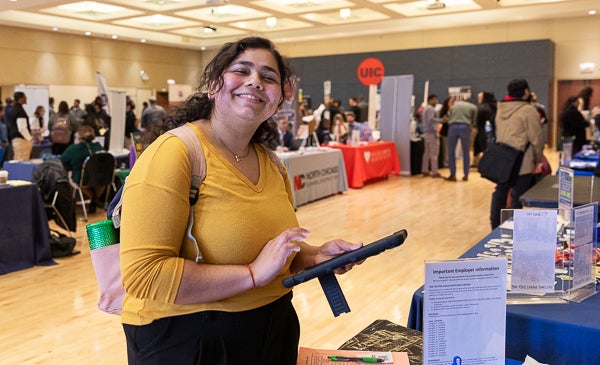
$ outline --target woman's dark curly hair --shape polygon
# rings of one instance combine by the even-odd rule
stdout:
[[[237,41],[226,43],[205,68],[195,93],[186,99],[182,105],[168,110],[168,114],[162,123],[154,123],[153,128],[144,134],[144,141],[148,144],[164,132],[189,122],[209,118],[214,106],[214,100],[208,97],[208,91],[217,92],[223,87],[223,75],[232,62],[248,49],[263,49],[269,51],[275,58],[281,78],[281,91],[283,96],[285,92],[284,88],[293,81],[293,70],[286,60],[279,52],[270,40],[259,37],[248,37]],[[252,142],[268,146],[279,136],[275,126],[266,119],[257,129],[252,138]]]

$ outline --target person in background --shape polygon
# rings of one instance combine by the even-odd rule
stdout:
[[[31,133],[33,137],[33,143],[39,143],[43,142],[45,133],[48,129],[48,123],[44,117],[46,111],[43,105],[38,105],[35,110],[33,116],[30,120],[30,125]]]
[[[55,102],[55,101],[54,97],[49,97],[48,102],[48,111],[49,117],[48,119],[49,121],[53,119],[55,112],[54,106]],[[45,130],[48,132],[48,129]],[[47,136],[48,135],[44,136],[47,137]]]
[[[332,127],[331,132],[335,141],[339,143],[345,143],[348,136],[348,127],[345,121],[345,119],[342,113],[336,113],[333,118],[333,123]]]
[[[454,97],[447,97],[443,102],[438,114],[441,120],[440,131],[439,130],[440,140],[440,152],[438,160],[438,165],[440,168],[448,166],[448,145],[447,141],[448,133],[448,119],[451,108],[454,103]]]
[[[329,119],[322,119],[317,127],[315,132],[317,136],[318,142],[321,145],[326,145],[330,142],[331,138],[330,127],[331,129],[331,123]]]
[[[470,142],[471,128],[476,125],[477,109],[475,105],[468,101],[470,95],[463,95],[460,99],[455,102],[450,111],[448,122],[448,158],[450,171],[450,175],[445,179],[448,181],[457,181],[456,176],[456,149],[458,141],[460,140],[463,156],[463,181],[468,181],[468,177],[470,166]]]
[[[5,115],[5,111],[4,106],[0,104],[0,167],[5,159],[8,150],[9,144],[8,129],[6,124]]]
[[[13,94],[14,103],[10,115],[7,116],[7,125],[9,133],[9,137],[13,150],[15,160],[27,160],[30,158],[33,146],[33,137],[31,133],[31,127],[29,123],[29,117],[23,107],[23,105],[27,103],[27,98],[24,92],[18,91]]]
[[[278,136],[270,121],[283,99],[284,88],[292,76],[291,70],[269,39],[249,37],[224,45],[207,65],[197,91],[145,136],[149,138],[159,136],[143,152],[128,177],[123,193],[123,211],[120,235],[122,280],[126,293],[123,303],[122,319],[127,346],[129,364],[263,364],[296,365],[300,326],[291,300],[292,291],[282,286],[282,279],[295,272],[361,246],[337,239],[316,247],[305,243],[310,231],[300,227],[294,210],[292,190],[287,174],[280,172],[280,161],[271,157],[269,142]],[[189,240],[184,240],[190,207],[189,194],[191,175],[187,148],[178,138],[164,131],[189,122],[202,146],[206,160],[206,177],[201,186],[198,204],[194,205],[193,237],[201,243],[203,258],[197,263],[195,248]],[[342,273],[350,269],[349,265],[336,272]]]
[[[478,94],[477,117],[477,133],[473,145],[473,152],[474,160],[472,166],[477,167],[481,153],[485,153],[487,146],[487,138],[486,125],[489,121],[492,131],[495,130],[495,117],[497,110],[497,103],[494,93],[487,91],[483,91]]]
[[[369,141],[371,136],[370,129],[368,131],[366,123],[359,123],[356,119],[355,112],[349,111],[344,113],[346,118],[348,129],[348,138],[346,139],[346,143],[351,143],[352,139],[353,131],[358,131],[359,135],[359,141]],[[369,132],[367,136],[367,132]]]
[[[14,103],[14,99],[10,97],[6,97],[5,99],[5,103],[6,105],[4,106],[5,114],[6,118],[10,114]]]
[[[360,119],[357,118],[357,121],[364,123],[364,122],[368,122],[368,110],[369,106],[363,95],[360,95],[358,99],[358,103],[357,105],[361,111],[360,115]]]
[[[83,121],[86,113],[85,112],[81,107],[80,104],[80,100],[78,99],[74,99],[73,105],[70,109],[69,113],[75,118],[77,124],[75,128],[72,130],[76,131],[79,126]]]
[[[277,125],[278,138],[275,140],[276,144],[276,151],[289,151],[292,146],[292,142],[294,138],[293,133],[289,129],[289,124],[288,117],[285,113],[278,114],[273,115],[273,119]]]
[[[591,111],[590,105],[591,99],[593,95],[593,91],[594,91],[592,87],[586,86],[578,93],[577,97],[579,101],[578,109],[583,116],[586,121],[590,121],[590,109]]]
[[[149,106],[144,110],[142,114],[141,121],[142,128],[147,130],[152,128],[152,126],[156,123],[160,124],[166,116],[166,112],[162,106],[158,105],[155,98],[149,98]]]
[[[96,136],[93,128],[88,125],[81,125],[77,131],[78,135],[79,143],[69,145],[61,155],[60,160],[67,171],[72,171],[71,178],[76,185],[79,185],[81,178],[83,164],[88,157],[99,151],[103,151],[103,147],[97,142],[93,142]],[[103,203],[100,199],[106,187],[87,188],[83,186],[82,191],[86,196],[90,198],[91,202],[87,212],[95,213],[97,205],[102,205]]]
[[[562,129],[561,135],[565,138],[568,137],[573,137],[572,148],[572,156],[581,150],[583,145],[587,143],[586,130],[589,126],[589,124],[585,119],[578,109],[578,107],[580,102],[577,96],[571,96],[565,101],[560,117],[560,125]]]
[[[125,144],[125,148],[129,148],[132,142],[131,138],[131,134],[139,131],[137,127],[138,127],[138,120],[135,114],[135,104],[132,100],[128,100],[126,104],[125,131],[124,129]]]
[[[519,197],[534,185],[534,174],[543,161],[543,137],[541,124],[536,109],[529,103],[530,93],[528,82],[523,79],[514,79],[507,86],[508,95],[499,103],[496,118],[496,141],[524,152],[520,169],[516,181],[497,185],[492,195],[490,219],[493,230],[501,224],[501,210],[506,208],[506,204],[509,192],[511,197],[510,202],[510,209],[522,209]]]
[[[58,110],[55,114],[49,125],[52,144],[51,148],[53,155],[59,155],[63,153],[69,144],[73,143],[74,139],[74,133],[78,128],[78,124],[74,116],[70,112],[67,102],[63,100],[64,101],[59,102]]]
[[[357,121],[362,121],[361,109],[358,105],[358,100],[354,97],[352,97],[348,99],[349,105],[349,111],[354,113],[356,122]]]
[[[537,94],[532,91],[531,94],[530,101],[535,108],[538,113],[542,127],[543,131],[544,139],[544,144],[548,144],[548,118],[545,106],[541,103],[538,100]]]
[[[100,135],[100,127],[104,123],[99,119],[99,114],[101,107],[96,103],[93,102],[85,105],[85,115],[84,119],[80,125],[87,125],[93,128],[96,136]]]
[[[441,121],[436,115],[435,107],[438,103],[439,100],[436,94],[430,94],[427,100],[427,104],[422,113],[422,137],[424,141],[424,148],[422,164],[422,173],[424,177],[430,176],[434,178],[442,178],[438,171],[439,140],[438,133],[438,126]]]
[[[104,136],[104,149],[109,151],[110,135],[110,130],[112,118],[108,113],[106,106],[107,101],[103,98],[105,97],[99,95],[95,99],[93,103],[96,111],[97,122],[99,127],[99,136]]]

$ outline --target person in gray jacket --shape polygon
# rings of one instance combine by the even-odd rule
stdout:
[[[521,209],[522,205],[519,199],[521,195],[534,185],[534,172],[542,162],[543,142],[543,134],[539,116],[534,106],[529,102],[530,90],[527,81],[523,79],[514,79],[507,86],[508,95],[498,104],[496,119],[496,141],[525,152],[518,176],[513,183],[497,184],[492,196],[490,217],[493,230],[501,224],[501,210],[506,208],[509,191],[511,196],[510,209]]]

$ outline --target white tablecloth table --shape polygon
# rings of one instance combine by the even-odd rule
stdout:
[[[319,148],[314,150],[310,150],[289,152],[278,152],[277,154],[286,167],[294,195],[295,207],[326,197],[343,192],[348,190],[348,185],[343,157],[341,151],[329,148]]]

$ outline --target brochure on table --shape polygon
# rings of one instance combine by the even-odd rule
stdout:
[[[570,209],[565,214],[563,210],[502,210],[501,238],[489,241],[500,241],[494,254],[508,259],[508,270],[509,292],[507,298],[508,304],[534,304],[565,303],[569,301],[581,301],[596,293],[593,252],[596,239],[596,227],[598,208],[596,202]],[[564,220],[565,215],[569,220]],[[490,242],[485,245],[495,244]]]
[[[569,222],[570,218],[570,211],[573,207],[574,191],[574,170],[564,167],[560,167],[557,173],[559,178],[558,187],[558,209],[561,210],[563,219]]]
[[[507,258],[491,258],[487,259],[468,259],[438,262],[426,262],[424,304],[423,364],[470,364],[493,365],[505,363],[506,282],[507,268]]]

